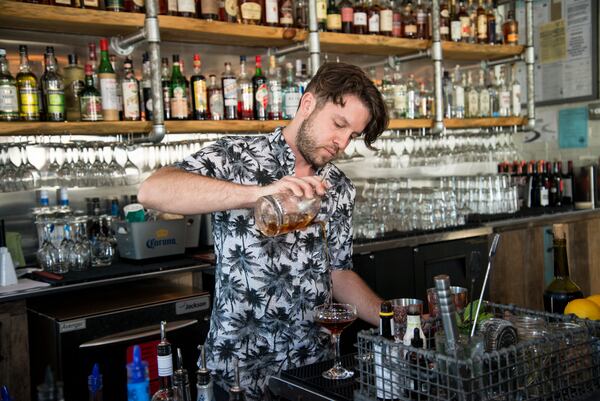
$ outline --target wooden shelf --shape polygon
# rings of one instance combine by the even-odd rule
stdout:
[[[444,41],[442,44],[443,58],[450,60],[480,61],[483,60],[496,60],[516,56],[522,54],[524,50],[524,46],[518,45],[496,45],[476,44],[453,42]]]
[[[320,32],[320,39],[321,51],[328,52],[354,54],[387,55],[404,55],[411,54],[426,50],[431,43],[427,40],[418,40],[401,38],[397,38],[375,35],[360,35],[325,32]]]
[[[150,132],[152,122],[126,121],[117,122],[64,122],[60,123],[40,122],[0,122],[0,136],[53,135],[111,135]],[[273,131],[276,127],[287,125],[288,121],[283,120],[275,121],[244,121],[240,120],[222,121],[204,121],[189,120],[185,121],[166,121],[167,132],[171,134],[186,133],[243,133],[252,132],[265,133]],[[527,120],[522,117],[509,117],[504,118],[450,119],[445,119],[444,123],[447,128],[468,128],[502,126],[514,126],[523,125]],[[388,129],[410,129],[431,128],[433,120],[427,119],[392,119],[389,124]]]

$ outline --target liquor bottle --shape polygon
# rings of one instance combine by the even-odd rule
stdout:
[[[105,10],[109,11],[118,12],[123,12],[125,11],[124,2],[123,0],[104,0],[104,2]]]
[[[417,105],[418,105],[417,110],[417,114],[418,118],[427,118],[429,114],[428,103],[428,92],[426,88],[425,82],[419,82],[418,98]]]
[[[178,4],[178,0],[167,0],[166,4],[167,6],[167,14],[173,16],[177,16],[178,14],[178,7],[177,9]]]
[[[496,8],[493,0],[488,0],[486,18],[487,16],[487,44],[496,44],[496,19],[495,10]]]
[[[453,118],[454,112],[453,113],[454,101],[454,96],[453,83],[449,71],[444,71],[442,81],[442,85],[444,105],[444,118]]]
[[[249,77],[246,70],[246,56],[240,56],[240,72],[237,80],[238,94],[237,98],[238,100],[238,115],[241,120],[252,120],[254,117],[254,101],[252,80]]]
[[[238,0],[225,0],[222,8],[220,5],[220,10],[223,9],[223,15],[221,20],[225,22],[239,22],[239,17],[240,17],[238,4]]]
[[[268,102],[267,112],[269,120],[282,120],[282,104],[283,100],[282,95],[282,75],[281,68],[276,65],[276,59],[274,55],[270,55],[270,65],[267,76]]]
[[[490,113],[491,117],[499,117],[499,111],[500,107],[499,100],[499,89],[500,89],[498,80],[499,76],[499,70],[494,71],[490,71],[490,79],[488,87],[490,100]]]
[[[552,313],[563,314],[566,306],[573,299],[583,298],[583,294],[580,287],[570,279],[567,252],[567,242],[566,238],[567,226],[560,224],[555,224],[553,226],[554,274],[554,279],[546,288],[544,292],[544,307],[547,312]]]
[[[290,28],[294,26],[294,0],[280,0],[278,7],[279,13],[279,25],[284,28]]]
[[[271,26],[279,26],[279,19],[278,0],[264,0],[264,6],[263,10],[264,14],[263,17],[264,25]]]
[[[98,65],[96,51],[96,45],[93,43],[89,43],[88,46],[88,58],[86,64],[89,64],[92,68],[93,79],[94,85],[97,89],[100,89],[99,84],[98,76],[97,73]]]
[[[353,25],[354,11],[352,3],[348,0],[342,0],[339,5],[340,12],[341,16],[341,33],[353,33]]]
[[[538,170],[537,163],[533,160],[531,160],[528,166],[529,184],[530,191],[528,207],[531,208],[535,208],[540,207],[540,193],[541,179],[538,174]]]
[[[501,70],[498,78],[499,86],[499,117],[507,117],[511,115],[511,89],[507,81],[504,73]]]
[[[91,374],[88,377],[88,384],[89,398],[88,396],[89,401],[103,401],[103,377],[99,370],[99,366],[96,362],[93,366]]]
[[[283,112],[283,119],[288,120],[293,119],[296,113],[299,106],[300,100],[302,95],[299,87],[295,84],[294,79],[294,69],[292,63],[288,62],[286,65],[286,76],[285,81],[283,85],[283,104],[282,108]]]
[[[453,107],[453,118],[457,118],[461,119],[465,117],[465,92],[463,84],[463,79],[458,64],[455,68],[453,83],[453,98],[454,102]]]
[[[238,4],[241,20],[241,22],[245,24],[258,25],[260,24],[262,13],[262,9],[260,1],[256,0],[239,0]]]
[[[410,74],[408,78],[406,86],[407,100],[407,107],[406,118],[411,119],[415,119],[417,116],[417,95],[418,89],[413,74]]]
[[[488,33],[487,31],[488,27],[486,10],[483,4],[483,0],[479,0],[477,10],[477,33],[476,40],[477,38],[477,43],[484,44],[488,42]]]
[[[46,48],[46,52],[44,55],[45,67],[45,71],[41,78],[42,97],[45,108],[45,121],[60,122],[65,121],[65,110],[64,87],[62,76],[57,71],[56,61],[53,47],[50,46]]]
[[[375,382],[377,393],[377,398],[381,400],[387,400],[398,399],[399,385],[399,374],[393,373],[391,369],[385,366],[391,367],[393,363],[398,362],[399,354],[399,348],[396,346],[390,346],[382,341],[375,341],[373,344],[373,350],[375,365]],[[379,315],[380,322],[379,325],[379,336],[389,341],[394,341],[394,335],[395,331],[393,318],[394,314],[393,308],[390,301],[385,301],[381,303]],[[396,350],[396,355],[393,354]]]
[[[320,31],[324,31],[326,30],[327,20],[327,0],[316,0],[316,8],[317,18],[318,30]]]
[[[19,111],[20,119],[24,121],[40,121],[40,96],[37,79],[35,75],[31,70],[28,57],[27,49],[26,45],[19,45],[20,63],[19,72],[16,77],[19,102]]]
[[[237,358],[234,363],[234,375],[235,379],[234,384],[229,391],[229,401],[245,401],[245,390],[241,388],[240,383],[239,367],[239,363]]]
[[[574,188],[575,188],[573,167],[573,163],[570,159],[567,164],[567,173],[562,175],[563,189],[563,195],[562,204],[566,206],[571,206],[574,202]],[[562,173],[562,167],[561,170]]]
[[[417,5],[414,12],[416,20],[416,39],[428,39],[429,36],[427,24],[427,17],[426,10],[422,4],[422,0],[417,0]]]
[[[393,113],[394,105],[394,86],[393,75],[388,66],[387,65],[383,67],[384,71],[382,81],[382,93],[387,109],[389,113]]]
[[[444,1],[440,3],[440,28],[439,26],[440,34],[440,39],[444,41],[450,41],[450,13],[448,7],[448,2]]]
[[[551,207],[562,207],[563,187],[562,177],[560,169],[563,165],[559,162],[554,162],[552,168],[552,172],[550,184],[550,188],[549,199]]]
[[[140,97],[139,84],[135,76],[133,68],[133,63],[129,55],[124,62],[124,73],[121,82],[123,105],[123,120],[132,121],[140,121]]]
[[[399,0],[391,0],[392,16],[392,36],[397,38],[402,37],[402,10],[401,5]]]
[[[119,121],[119,112],[117,90],[117,76],[110,62],[108,52],[108,39],[101,39],[100,43],[101,53],[100,64],[98,68],[98,76],[101,96],[102,98],[102,111],[104,121]]]
[[[80,111],[81,121],[101,121],[103,120],[101,95],[94,85],[93,78],[93,70],[91,64],[86,64],[85,69],[85,85],[80,94]]]
[[[172,383],[173,377],[173,371],[172,348],[166,337],[166,322],[162,321],[160,326],[161,334],[161,340],[157,347],[158,375],[160,388],[152,397],[152,401],[175,401],[175,396]]]
[[[252,79],[252,83],[254,103],[254,120],[266,120],[267,118],[268,100],[269,102],[267,83],[266,77],[262,74],[261,56],[256,56],[255,59],[256,64],[255,73]]]
[[[477,12],[478,8],[475,4],[473,0],[468,0],[467,8],[467,12],[469,16],[470,23],[469,36],[469,43],[477,43],[478,29],[477,31],[478,16]]]
[[[188,119],[187,81],[180,70],[179,55],[174,53],[172,60],[173,61],[171,77],[171,83],[169,92],[171,108],[171,119],[182,120]]]
[[[128,401],[150,401],[150,393],[149,374],[148,363],[142,359],[141,349],[139,345],[134,345],[132,362],[126,365],[127,373],[127,387]]]
[[[549,206],[549,191],[548,178],[546,172],[544,160],[540,160],[538,163],[538,176],[537,189],[540,193],[539,198],[539,207],[545,207]]]
[[[310,80],[310,76],[307,64],[303,64],[301,59],[296,59],[296,74],[295,81],[303,95],[305,91],[307,86],[307,85]],[[310,58],[306,61],[310,64]]]
[[[426,348],[425,341],[425,336],[422,330],[421,325],[421,319],[420,310],[417,305],[409,305],[407,311],[406,330],[403,339],[403,344],[409,346],[412,340],[415,336],[419,336],[423,341],[422,348]]]
[[[196,387],[197,389],[197,397],[196,401],[215,401],[213,386],[213,382],[211,376],[211,371],[207,368],[206,363],[205,353],[204,346],[199,346],[200,351],[200,359],[199,368],[196,373],[197,381]]]
[[[238,96],[237,81],[235,76],[232,71],[231,63],[225,61],[225,70],[222,74],[221,80],[222,84],[222,94],[224,105],[224,118],[227,120],[233,120],[237,119],[237,110]]]
[[[296,27],[303,29],[308,28],[308,6],[305,0],[297,0],[295,4]]]
[[[394,67],[394,72],[392,78],[392,83],[394,91],[394,98],[393,109],[392,109],[394,118],[405,118],[407,111],[407,90],[406,83],[403,79],[402,74],[400,70],[401,66],[400,63],[396,63]]]
[[[509,45],[518,45],[519,39],[518,25],[518,21],[515,19],[514,10],[510,9],[507,14],[507,17],[505,21],[502,26],[503,36],[503,43]]]
[[[193,18],[197,18],[198,14],[197,13],[196,0],[177,0],[177,15],[183,17]],[[205,0],[201,2],[202,19],[218,19],[218,6],[216,0]],[[206,10],[206,18],[204,15]]]
[[[114,72],[115,71],[117,83],[117,91],[116,89],[117,97],[117,102],[119,114],[119,120],[123,120],[123,100],[121,88],[121,69],[117,65],[118,61],[116,55],[110,54],[109,59]]]
[[[171,92],[170,94],[171,81],[168,58],[163,57],[161,63],[161,83],[163,103],[164,119],[167,120],[171,119]]]
[[[406,386],[408,389],[408,399],[415,400],[426,399],[425,394],[429,393],[429,381],[427,377],[427,372],[429,372],[428,364],[423,354],[413,351],[408,351],[405,358],[408,362],[408,382]],[[418,349],[424,348],[424,341],[419,334],[419,328],[414,328],[410,344],[411,347]]]
[[[461,27],[461,42],[469,42],[471,37],[470,30],[471,25],[470,22],[470,18],[464,3],[464,1],[460,0],[458,8],[458,17],[460,21]]]
[[[340,11],[337,5],[335,0],[328,0],[327,13],[327,20],[326,24],[327,28],[327,31],[332,32],[341,32],[342,27],[342,23]]]
[[[188,374],[187,370],[183,367],[183,363],[181,349],[177,347],[177,368],[173,375],[174,390],[175,394],[175,399],[179,401],[191,401],[191,394]],[[209,77],[214,77],[216,83],[216,76],[212,75]]]
[[[145,1],[143,0],[124,0],[124,3],[125,11],[129,12],[140,13],[145,13]]]
[[[476,88],[473,84],[472,76],[472,72],[468,70],[467,75],[467,85],[465,89],[466,95],[466,107],[465,118],[475,118],[479,117],[479,94]]]
[[[19,119],[19,110],[18,95],[17,82],[10,72],[8,61],[6,57],[6,52],[4,48],[0,48],[0,121],[15,121]]]
[[[151,67],[148,53],[144,52],[142,59],[142,67],[141,98],[140,102],[141,106],[141,116],[142,120],[149,121],[153,120],[153,101],[152,97],[151,76]]]
[[[354,7],[353,18],[353,33],[358,34],[365,34],[369,32],[367,27],[368,21],[368,16],[367,14],[368,10],[364,0],[357,0]]]
[[[66,110],[66,116],[68,121],[80,121],[80,104],[79,97],[84,85],[85,75],[84,68],[78,64],[77,54],[69,54],[68,57],[69,64],[63,69],[64,75],[64,87]]]
[[[516,65],[513,64],[512,69],[512,81],[510,86],[511,88],[511,115],[517,117],[521,116],[521,85],[519,81],[518,81]]]
[[[403,37],[411,39],[415,39],[417,34],[417,24],[416,17],[413,10],[412,0],[408,0],[405,4],[403,12],[403,18],[402,22],[403,28]]]
[[[452,1],[451,5],[450,18],[451,19],[450,26],[450,30],[451,40],[455,42],[460,42],[462,39],[462,26],[459,14],[457,11],[455,0],[450,0]]]
[[[368,24],[367,28],[369,34],[375,35],[379,35],[380,31],[380,12],[381,6],[380,8],[379,0],[367,0],[367,6],[368,4],[367,13]]]
[[[194,120],[204,120],[208,118],[208,96],[205,76],[201,72],[201,60],[199,54],[194,54],[193,59],[193,74],[190,78],[193,116]]]
[[[490,95],[489,90],[485,82],[485,71],[480,69],[479,80],[478,90],[479,96],[479,117],[488,117],[491,115],[490,110]]]
[[[224,110],[222,90],[217,79],[216,75],[210,73],[207,89],[208,100],[209,110],[209,115],[211,120],[224,120]]]

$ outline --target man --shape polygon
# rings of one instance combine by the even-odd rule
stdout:
[[[141,185],[138,198],[146,207],[174,213],[195,214],[212,212],[216,262],[216,283],[210,331],[206,343],[208,366],[217,374],[217,383],[226,388],[232,384],[234,360],[239,359],[241,381],[249,399],[261,399],[266,379],[281,370],[313,363],[328,357],[329,338],[312,320],[312,310],[329,299],[331,292],[338,302],[356,304],[360,318],[377,326],[380,300],[352,270],[352,236],[351,219],[356,189],[340,170],[332,165],[326,185],[318,175],[324,167],[342,153],[352,139],[362,136],[369,147],[387,126],[388,119],[382,95],[359,68],[345,63],[326,63],[319,70],[306,89],[295,117],[284,129],[278,128],[271,135],[225,138],[187,158],[177,166],[161,168]],[[304,230],[274,237],[263,236],[256,228],[252,209],[259,197],[283,192],[307,197],[322,196],[321,212],[326,218],[327,247],[322,243],[322,227],[315,223]]]

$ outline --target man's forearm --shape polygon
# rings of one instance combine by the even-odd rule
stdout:
[[[185,215],[206,213],[225,210],[253,207],[259,196],[259,186],[248,186],[215,179],[192,173],[173,167],[164,167],[153,174],[141,184],[138,195],[138,199],[145,207],[171,213],[176,213]]]
[[[333,292],[334,297],[338,302],[353,304],[357,306],[359,317],[363,320],[370,323],[375,326],[379,326],[379,310],[382,299],[376,295],[360,277],[354,272],[350,270],[332,270]]]

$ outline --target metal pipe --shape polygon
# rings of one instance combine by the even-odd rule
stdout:
[[[524,130],[532,131],[535,127],[535,91],[534,70],[535,56],[534,58],[533,35],[533,0],[525,0],[526,12],[526,49],[525,53],[527,89],[527,123]]]
[[[434,68],[434,99],[435,106],[433,126],[431,130],[432,134],[440,134],[444,132],[443,115],[443,104],[442,81],[442,60],[443,60],[439,26],[440,25],[439,4],[439,0],[432,0],[432,33],[431,56]]]
[[[137,31],[125,36],[112,37],[110,41],[111,49],[116,53],[121,56],[127,56],[132,53],[136,45],[144,41],[146,37],[146,33],[145,28],[142,28]]]
[[[293,45],[281,48],[276,49],[271,53],[274,55],[278,57],[286,55],[292,53],[309,49],[309,45],[308,41],[304,41]]]
[[[496,66],[496,65],[511,64],[518,62],[524,61],[525,57],[522,55],[516,55],[518,56],[513,56],[508,58],[490,61],[481,61],[481,68],[485,69]]]
[[[311,72],[313,77],[315,75],[320,66],[320,44],[318,28],[317,17],[317,9],[316,0],[309,0],[309,32],[308,45],[311,63]]]

